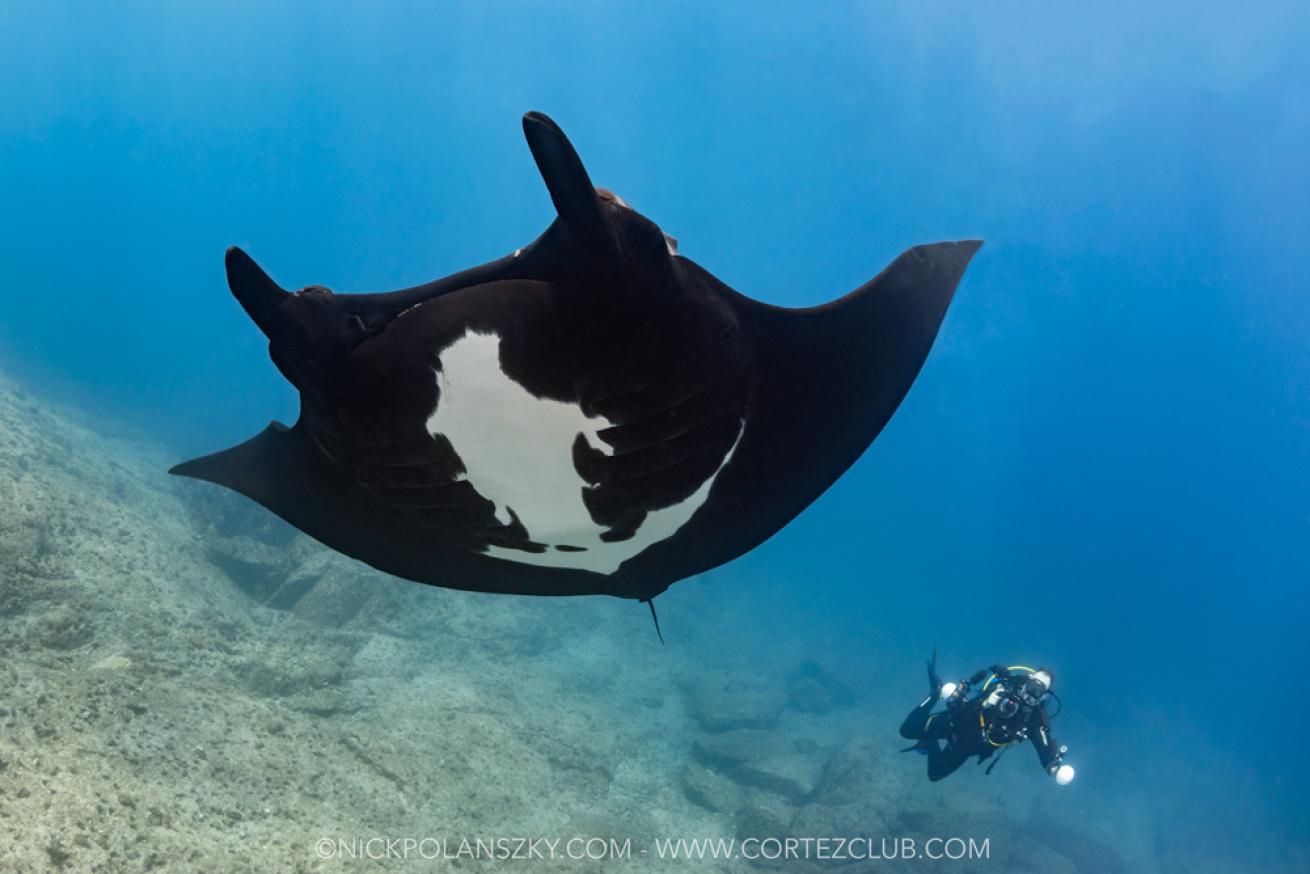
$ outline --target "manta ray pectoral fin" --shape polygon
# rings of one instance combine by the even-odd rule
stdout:
[[[600,198],[579,156],[558,125],[542,113],[530,112],[523,117],[524,135],[561,220],[573,238],[586,252],[598,257],[615,257],[618,249],[614,232],[605,216]]]
[[[808,310],[796,310],[771,321],[767,332],[782,340],[783,347],[801,345],[806,353],[792,363],[797,366],[813,368],[809,375],[843,388],[846,401],[861,399],[877,402],[889,417],[916,377],[932,346],[958,284],[982,241],[971,240],[917,246],[903,252],[879,276],[842,298]]]
[[[712,553],[713,543],[705,548],[714,560],[724,560],[753,547],[784,526],[828,488],[872,443],[900,404],[925,362],[957,285],[980,242],[968,241],[914,247],[901,255],[877,277],[839,300],[808,309],[787,309],[760,303],[722,287],[751,338],[754,354],[756,388],[741,444],[715,486],[749,509],[749,525],[731,552]],[[760,474],[766,471],[790,471],[785,480]]]
[[[771,335],[779,339],[779,350],[789,354],[788,371],[800,377],[810,388],[816,416],[811,422],[830,438],[850,440],[848,464],[877,436],[915,381],[934,342],[960,279],[981,241],[961,241],[918,246],[904,252],[878,276],[850,294],[829,303],[771,323]]]
[[[754,336],[764,366],[782,383],[771,395],[786,398],[786,402],[830,406],[833,417],[859,417],[862,410],[885,422],[915,379],[930,350],[958,284],[982,241],[971,240],[916,246],[902,253],[879,275],[851,293],[823,305],[805,309],[790,309],[762,304],[731,292],[737,311]],[[822,418],[811,425],[827,424]]]
[[[216,483],[251,498],[313,538],[342,553],[384,571],[416,581],[452,588],[531,595],[613,594],[631,598],[652,597],[650,586],[613,591],[605,586],[606,578],[600,575],[567,573],[554,568],[518,565],[492,560],[476,553],[451,549],[437,529],[419,526],[349,478],[338,465],[326,457],[300,423],[290,429],[275,421],[256,437],[221,452],[188,461],[171,468],[170,473]]]
[[[226,251],[225,264],[228,281],[232,293],[250,317],[267,337],[272,339],[278,327],[278,311],[282,304],[293,296],[275,282],[240,248],[233,246]]]
[[[299,467],[303,438],[294,430],[274,421],[263,432],[246,442],[222,451],[183,462],[170,469],[169,474],[202,480],[226,487],[246,496],[285,518],[283,507],[287,500],[304,497],[292,494],[287,482],[292,470]]]
[[[237,446],[176,465],[169,473],[214,483],[245,495],[314,538],[350,556],[377,566],[390,537],[403,523],[329,462],[299,425],[289,428],[275,421],[256,436]],[[413,568],[410,578],[421,579],[417,568]]]

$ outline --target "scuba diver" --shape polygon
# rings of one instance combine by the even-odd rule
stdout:
[[[1063,761],[1068,748],[1059,744],[1051,734],[1047,699],[1059,700],[1052,691],[1053,677],[1050,669],[995,665],[979,671],[966,681],[943,683],[936,670],[936,649],[927,667],[931,694],[908,715],[900,729],[901,736],[918,742],[904,751],[915,751],[928,756],[928,778],[935,782],[949,775],[976,754],[979,764],[996,755],[986,771],[989,775],[1004,750],[1028,739],[1034,745],[1043,768],[1062,786],[1073,781],[1075,769]],[[940,700],[947,705],[944,712],[931,713]],[[970,695],[975,686],[978,694]]]

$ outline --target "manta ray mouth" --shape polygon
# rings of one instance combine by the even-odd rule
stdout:
[[[394,322],[414,307],[410,306],[392,313],[358,313],[347,310],[347,324],[351,337],[350,350],[354,351],[358,346],[387,329]]]
[[[623,209],[634,212],[633,208],[623,197],[609,189],[598,186],[595,190],[597,195],[601,200],[615,204]],[[678,254],[678,242],[676,238],[661,230],[668,253],[672,256]]]

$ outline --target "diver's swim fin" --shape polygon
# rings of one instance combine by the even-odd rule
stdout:
[[[936,670],[937,656],[937,647],[934,645],[931,658],[927,663],[928,680],[930,685],[930,695],[936,696],[939,695],[943,685],[942,681]]]
[[[940,749],[938,742],[934,739],[924,738],[919,740],[913,745],[900,750],[900,752],[914,752],[920,755],[927,755],[935,749]]]

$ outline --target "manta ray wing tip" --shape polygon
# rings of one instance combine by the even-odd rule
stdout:
[[[522,121],[525,130],[534,125],[541,125],[556,133],[562,132],[559,127],[547,114],[537,111],[529,111],[524,114]]]
[[[168,475],[198,479],[207,479],[202,472],[202,463],[207,456],[200,457],[181,462],[172,466],[168,471]]]
[[[225,265],[229,272],[235,267],[243,266],[248,263],[253,263],[253,259],[241,247],[232,245],[226,248],[224,255]]]

